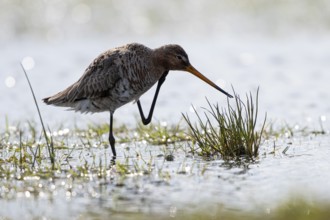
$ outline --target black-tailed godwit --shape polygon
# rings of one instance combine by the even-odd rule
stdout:
[[[152,118],[153,112],[160,88],[167,76],[170,70],[178,70],[190,72],[216,89],[230,97],[233,97],[207,78],[194,68],[190,63],[187,54],[181,46],[172,44],[163,46],[155,49],[151,49],[141,44],[132,43],[106,51],[98,56],[88,67],[80,79],[76,82],[64,90],[52,96],[42,99],[46,104],[58,106],[68,107],[73,110],[85,113],[89,112],[93,113],[106,111],[110,111],[110,121],[109,142],[115,159],[116,156],[115,143],[115,139],[113,135],[113,115],[116,109],[131,101],[136,100],[143,124],[149,124]],[[158,81],[157,86],[148,117],[145,117],[140,103],[139,98],[154,85]]]

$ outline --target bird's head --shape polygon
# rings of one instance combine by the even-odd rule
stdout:
[[[219,87],[214,83],[202,74],[191,65],[187,54],[181,46],[173,44],[169,44],[171,45],[166,45],[157,49],[161,53],[157,54],[159,55],[158,59],[161,60],[161,65],[163,65],[166,70],[177,70],[186,71],[190,73],[191,73],[205,82],[219,91],[223,93],[232,99],[232,95],[231,95]]]
[[[166,45],[160,48],[162,58],[161,56],[161,58],[166,69],[171,70],[180,70],[185,71],[188,66],[191,66],[189,59],[187,54],[181,46],[173,44],[169,44],[171,45]]]

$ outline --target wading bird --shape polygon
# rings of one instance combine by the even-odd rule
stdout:
[[[189,61],[188,56],[181,46],[172,44],[163,46],[155,49],[151,49],[141,44],[133,43],[109,50],[101,54],[89,65],[80,79],[76,82],[64,90],[52,96],[42,99],[46,104],[58,106],[67,107],[75,111],[83,112],[81,113],[110,111],[109,140],[114,158],[116,157],[115,143],[115,139],[113,135],[113,115],[116,109],[131,101],[136,101],[143,124],[146,125],[150,123],[159,91],[161,86],[164,82],[170,70],[177,70],[186,71],[191,73],[226,95],[231,98],[232,96],[218,86],[203,75],[192,66]],[[148,116],[145,117],[139,100],[140,96],[150,89],[158,80],[158,83]]]

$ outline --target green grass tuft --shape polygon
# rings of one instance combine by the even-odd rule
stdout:
[[[190,127],[190,131],[193,141],[193,146],[196,142],[198,146],[197,151],[203,156],[212,157],[210,156],[219,155],[226,159],[238,159],[243,156],[251,159],[257,156],[266,121],[266,114],[261,129],[257,131],[258,105],[258,99],[259,89],[254,99],[251,93],[246,95],[246,100],[245,104],[234,91],[235,99],[234,97],[235,104],[233,107],[230,103],[228,98],[227,101],[227,109],[220,108],[218,104],[212,106],[208,100],[209,109],[205,109],[204,114],[206,121],[203,121],[201,117],[194,108],[198,120],[198,124],[193,124],[187,115],[182,115]],[[193,151],[197,149],[192,147]]]

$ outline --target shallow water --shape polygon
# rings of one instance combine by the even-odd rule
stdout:
[[[312,6],[303,1],[294,1],[278,4],[270,1],[269,6],[253,0],[253,5],[213,1],[209,4],[196,1],[186,9],[187,1],[168,1],[161,5],[144,3],[134,7],[127,1],[111,1],[96,5],[67,3],[63,1],[49,2],[45,1],[23,6],[15,1],[5,1],[0,10],[2,18],[0,73],[0,129],[5,128],[7,118],[11,124],[32,120],[38,121],[37,113],[30,92],[19,63],[24,59],[45,122],[53,131],[61,126],[71,128],[75,126],[84,127],[91,123],[99,124],[109,120],[109,114],[81,115],[58,108],[44,105],[40,100],[65,88],[79,78],[92,59],[105,50],[129,42],[138,42],[154,47],[169,43],[178,43],[185,48],[193,65],[204,74],[231,93],[231,84],[241,96],[260,87],[259,109],[261,117],[266,111],[269,120],[280,126],[285,122],[298,129],[306,126],[310,129],[320,130],[320,120],[325,130],[329,130],[328,118],[330,109],[328,84],[330,80],[330,46],[328,26],[328,3],[316,0]],[[123,218],[128,212],[165,213],[172,215],[181,210],[193,210],[203,205],[211,211],[220,205],[227,209],[269,212],[280,202],[297,194],[311,200],[330,200],[329,184],[329,133],[318,136],[295,136],[289,139],[283,137],[276,140],[276,152],[272,155],[273,141],[264,143],[259,159],[248,167],[227,165],[222,160],[208,161],[193,157],[181,149],[175,155],[175,161],[164,161],[161,148],[143,143],[126,144],[118,148],[120,163],[125,163],[125,154],[130,154],[129,164],[139,163],[148,171],[146,163],[135,155],[135,150],[140,151],[145,162],[152,159],[151,174],[135,173],[122,179],[117,170],[108,168],[107,178],[99,179],[94,175],[76,179],[58,174],[58,179],[1,180],[0,197],[0,215],[12,218],[52,217],[60,219],[82,215],[88,213],[113,214]],[[191,105],[196,106],[198,111],[207,106],[206,97],[213,103],[226,104],[226,97],[193,76],[182,72],[171,72],[161,90],[153,120],[165,121],[169,124],[177,124],[181,119],[181,113],[188,113],[193,117]],[[77,154],[69,160],[74,166],[82,157],[91,162],[94,154],[96,161],[109,161],[110,149],[92,148],[88,149],[78,149]],[[137,105],[129,103],[115,113],[115,124],[135,125],[138,117]],[[142,97],[143,108],[148,109],[154,93],[150,91]],[[5,186],[16,186],[11,190]]]
[[[226,163],[221,160],[207,161],[189,154],[186,147],[176,150],[174,161],[165,161],[163,147],[153,146],[143,143],[136,143],[134,148],[125,144],[118,148],[120,155],[117,162],[130,164],[131,175],[123,176],[119,175],[117,168],[108,168],[106,176],[98,178],[97,173],[90,169],[85,177],[75,178],[68,173],[58,174],[56,179],[40,179],[36,177],[25,177],[24,181],[18,180],[2,180],[0,216],[15,218],[49,217],[57,219],[95,214],[101,216],[111,214],[123,218],[127,215],[137,213],[162,213],[170,216],[183,211],[188,213],[198,209],[206,209],[210,212],[216,212],[217,208],[221,207],[225,210],[255,211],[263,213],[272,212],[273,208],[290,196],[304,198],[309,202],[316,201],[329,202],[330,194],[329,186],[330,182],[329,170],[330,164],[328,158],[330,154],[328,136],[305,136],[307,137],[284,138],[276,142],[275,153],[272,152],[272,140],[264,144],[259,159],[253,163]],[[84,158],[90,165],[94,161],[98,168],[99,160],[105,159],[106,155],[110,155],[109,149],[97,148],[76,149],[69,163],[74,167],[78,158]],[[288,145],[289,149],[284,154],[283,151]],[[140,157],[136,157],[136,152],[140,153]],[[20,212],[16,212],[19,205]],[[9,186],[14,188],[5,188]]]

